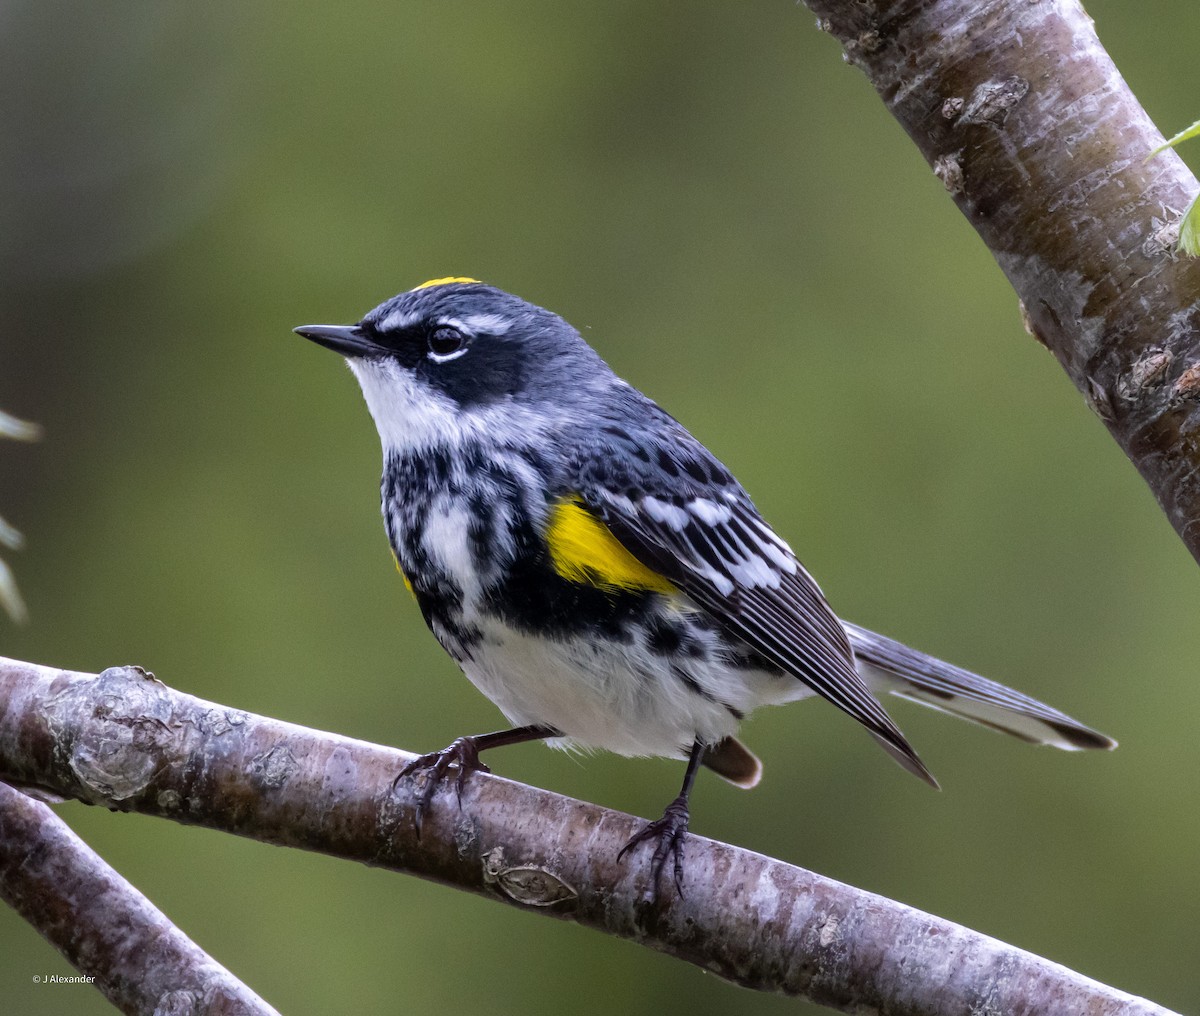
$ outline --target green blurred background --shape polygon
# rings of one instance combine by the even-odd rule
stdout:
[[[0,408],[43,424],[39,445],[0,444],[0,512],[27,535],[26,550],[10,555],[32,617],[24,629],[0,619],[0,653],[79,670],[138,662],[175,687],[245,709],[419,751],[495,726],[499,716],[438,650],[395,574],[377,513],[378,439],[352,378],[333,356],[290,334],[297,323],[351,321],[384,298],[434,276],[479,276],[565,314],[624,375],[668,407],[733,468],[846,616],[1032,692],[1121,740],[1114,755],[1043,751],[899,702],[892,711],[946,788],[937,795],[899,770],[851,723],[820,702],[763,712],[744,731],[768,769],[751,795],[702,776],[692,827],[939,914],[1180,1010],[1200,1011],[1196,666],[1192,655],[1200,574],[1132,468],[1048,354],[1021,329],[1015,294],[908,140],[806,9],[791,3],[454,3],[68,4],[0,2]],[[648,950],[396,875],[160,821],[68,804],[59,813],[201,945],[284,1012],[817,1012],[802,1004],[748,993]],[[1194,56],[1200,13],[1193,0],[1091,2],[1099,33],[1152,115],[1169,135],[1200,115]],[[678,788],[679,763],[564,756],[526,745],[494,759],[500,773],[642,815],[656,815]],[[32,975],[71,971],[13,912],[0,911],[0,1009],[19,1014],[110,1012],[90,988],[32,986]]]

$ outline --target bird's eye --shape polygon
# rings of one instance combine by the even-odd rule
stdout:
[[[430,358],[438,362],[453,358],[466,352],[466,338],[462,332],[452,326],[442,325],[437,327],[429,334],[427,342]]]

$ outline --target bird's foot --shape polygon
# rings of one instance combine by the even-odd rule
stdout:
[[[461,808],[461,796],[469,773],[480,771],[490,773],[490,768],[480,760],[476,737],[460,737],[442,750],[419,756],[403,768],[393,783],[393,788],[404,778],[419,771],[426,772],[425,782],[414,813],[414,826],[419,839],[423,819],[429,811],[432,800],[439,786],[447,777],[452,768],[456,769],[455,785],[458,802]]]
[[[683,886],[683,871],[684,839],[688,828],[689,814],[687,796],[681,795],[668,806],[660,819],[648,823],[619,851],[617,860],[621,861],[625,854],[644,841],[655,841],[655,849],[651,860],[652,878],[651,894],[656,896],[660,880],[669,858],[672,862],[672,871],[677,894],[682,899],[684,895]]]

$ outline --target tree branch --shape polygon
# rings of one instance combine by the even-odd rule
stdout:
[[[1169,1016],[1168,1011],[960,926],[749,851],[689,834],[684,899],[649,897],[647,858],[638,854],[618,865],[615,855],[639,825],[636,818],[483,774],[472,775],[457,808],[452,789],[440,792],[418,840],[412,825],[419,784],[394,780],[409,754],[264,718],[175,692],[137,668],[114,668],[96,676],[0,659],[0,777],[119,810],[151,814],[406,872],[527,909],[568,920],[669,953],[746,987],[797,995],[834,1008],[911,1016],[987,1011],[1059,1014]]]
[[[824,28],[841,40],[849,60],[861,68],[987,245],[1021,298],[1027,328],[1050,349],[1139,470],[1194,557],[1200,556],[1200,261],[1174,255],[1179,217],[1197,191],[1196,180],[1172,151],[1145,162],[1162,138],[1104,50],[1082,5],[1072,0],[806,0]]]
[[[40,931],[76,969],[89,978],[119,1010],[127,1014],[201,1012],[215,1016],[277,1016],[276,1012],[174,927],[165,916],[86,845],[48,807],[0,781],[0,896]]]

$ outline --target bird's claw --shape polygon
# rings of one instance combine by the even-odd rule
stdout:
[[[429,811],[432,800],[439,786],[446,778],[451,768],[457,769],[455,780],[456,795],[460,808],[462,794],[468,774],[477,771],[491,773],[490,768],[480,760],[478,748],[473,737],[463,737],[457,739],[444,749],[417,757],[404,767],[393,782],[393,788],[404,778],[419,771],[426,771],[425,782],[414,811],[414,828],[419,839],[423,819]]]
[[[651,894],[656,895],[659,883],[669,857],[672,861],[672,868],[675,887],[679,898],[683,899],[683,870],[684,840],[688,827],[689,813],[686,798],[681,796],[669,805],[660,819],[647,823],[617,854],[618,863],[636,846],[645,841],[655,841],[655,848],[651,861],[652,879]]]

